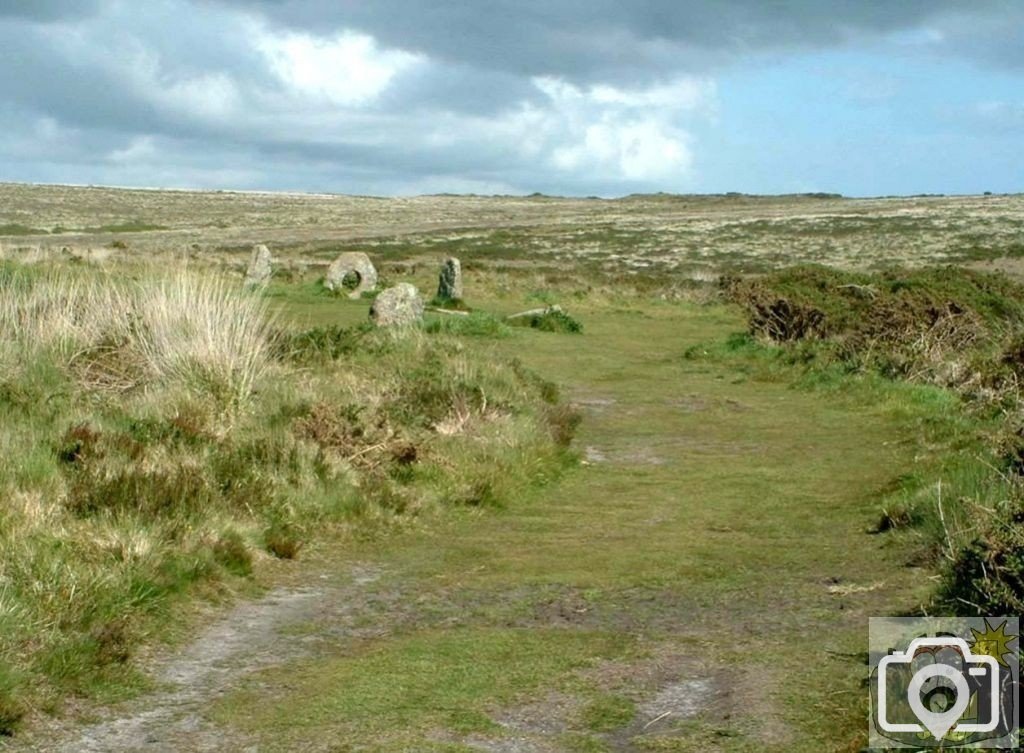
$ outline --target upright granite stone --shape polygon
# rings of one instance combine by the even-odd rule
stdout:
[[[337,292],[348,292],[349,298],[359,298],[363,292],[375,290],[378,279],[377,271],[367,255],[360,252],[347,252],[341,254],[329,267],[325,277],[324,285],[327,289]]]
[[[442,301],[449,300],[461,300],[463,297],[463,290],[461,266],[459,259],[450,256],[443,264],[440,272],[437,298]]]
[[[424,309],[424,303],[417,288],[413,285],[408,283],[400,283],[381,292],[374,301],[370,310],[370,318],[376,325],[384,327],[393,327],[414,325],[422,320]]]
[[[254,246],[247,271],[244,284],[246,288],[252,288],[264,286],[268,283],[273,273],[272,257],[267,245],[258,244]]]

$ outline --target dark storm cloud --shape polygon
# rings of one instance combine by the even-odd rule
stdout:
[[[95,12],[100,4],[98,0],[1,0],[0,5],[0,17],[17,18],[36,21],[47,21],[85,16]]]
[[[966,54],[986,55],[992,30],[1021,41],[1021,27],[1006,23],[1009,17],[1024,22],[1024,10],[1019,0],[833,0],[501,0],[483,3],[478,0],[373,0],[207,0],[260,11],[285,26],[325,33],[344,26],[366,30],[388,45],[421,51],[434,57],[526,75],[554,73],[580,80],[615,79],[646,74],[666,65],[698,69],[762,51],[823,47],[931,23],[948,24],[964,36],[962,48]],[[977,38],[969,36],[976,19],[996,21]],[[1016,59],[1024,59],[1024,49],[1016,49]]]
[[[431,190],[510,190],[608,194],[640,190],[685,190],[697,156],[692,132],[716,119],[715,75],[810,51],[850,47],[936,59],[953,58],[1006,69],[1024,65],[1024,2],[1015,0],[676,0],[145,0],[0,0],[0,118],[0,177],[65,181],[384,192]],[[1019,123],[1019,102],[998,100],[985,117]]]
[[[538,92],[529,79],[506,72],[482,70],[465,65],[452,65],[410,72],[381,95],[378,106],[382,108],[412,110],[435,107],[440,103],[445,103],[447,109],[467,113],[483,114],[496,112],[513,102],[526,101],[537,98]]]

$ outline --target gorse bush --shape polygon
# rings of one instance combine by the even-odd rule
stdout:
[[[553,388],[518,365],[509,363],[446,332],[398,334],[366,327],[315,329],[303,332],[276,329],[260,301],[215,278],[162,276],[120,280],[91,272],[26,270],[3,265],[0,269],[0,455],[0,611],[0,734],[8,734],[26,709],[67,693],[89,694],[133,685],[133,651],[140,637],[170,625],[182,599],[197,589],[221,591],[273,561],[299,558],[325,529],[371,535],[446,506],[501,506],[528,485],[554,477],[567,461],[565,446],[576,422],[558,408]]]
[[[279,332],[274,339],[275,351],[279,358],[299,364],[308,364],[318,362],[327,362],[355,353],[371,344],[373,339],[369,337],[376,327],[367,321],[364,325],[356,327],[326,326],[299,332]]]
[[[723,278],[722,285],[726,296],[746,310],[751,334],[779,343],[821,342],[811,350],[816,358],[844,363],[848,368],[875,371],[887,376],[982,391],[1006,387],[1007,366],[999,361],[1000,347],[1024,327],[1024,288],[1003,276],[953,268],[906,271],[891,270],[875,274],[843,272],[822,267],[799,267],[755,278]]]
[[[547,332],[577,334],[582,332],[583,328],[581,323],[558,306],[549,306],[543,310],[526,315],[519,315],[507,320],[509,325],[528,327]]]
[[[965,609],[984,614],[1019,614],[1024,604],[1024,495],[1018,487],[1012,497],[999,499],[994,507],[983,507],[975,503],[969,510],[973,521],[958,536],[948,539],[948,549],[943,552],[942,573],[939,595],[940,600],[951,608]]]

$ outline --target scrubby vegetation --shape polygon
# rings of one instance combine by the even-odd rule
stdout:
[[[425,326],[426,331],[434,333],[440,332],[477,337],[506,337],[509,333],[509,326],[498,317],[483,311],[473,311],[464,316],[452,315],[445,315],[427,322]]]
[[[166,226],[137,220],[130,220],[128,221],[84,228],[80,232],[93,234],[110,233],[124,233],[147,232],[163,230],[169,229]],[[66,232],[64,228],[59,229]]]
[[[0,732],[9,732],[25,711],[70,693],[111,693],[136,681],[131,669],[135,646],[197,589],[218,592],[250,574],[261,560],[295,558],[324,528],[366,535],[442,507],[501,505],[524,486],[549,479],[562,468],[576,416],[558,402],[557,390],[517,365],[468,347],[443,329],[399,335],[362,328],[327,327],[295,332],[274,323],[262,301],[212,277],[150,275],[116,279],[86,270],[42,271],[3,265],[0,271],[0,448],[5,458],[0,477]]]
[[[37,235],[43,235],[49,232],[43,229],[30,227],[20,223],[5,223],[0,225],[0,236],[14,236]]]
[[[821,267],[799,267],[758,278],[723,278],[725,295],[746,309],[752,338],[783,345],[782,358],[802,365],[819,380],[834,381],[854,376],[883,378],[872,386],[879,393],[893,393],[892,379],[918,386],[902,392],[920,415],[925,442],[942,448],[923,472],[914,473],[886,500],[878,531],[911,528],[923,534],[929,556],[942,574],[937,600],[943,608],[966,613],[1000,614],[1020,612],[1024,605],[1024,406],[1020,389],[1024,370],[1024,288],[1003,276],[950,267],[912,271],[891,270],[875,274],[845,273]]]
[[[583,328],[581,323],[558,306],[549,306],[544,309],[525,315],[518,315],[508,320],[510,325],[528,327],[547,332],[557,332],[575,334],[582,332]]]

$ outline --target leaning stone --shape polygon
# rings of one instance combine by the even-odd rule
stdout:
[[[442,265],[439,278],[439,285],[437,295],[438,300],[461,300],[463,297],[463,290],[461,266],[459,259],[450,256]]]
[[[564,313],[564,309],[559,304],[555,304],[541,308],[536,308],[516,313],[506,316],[506,320],[513,320],[526,317],[544,316],[559,313]]]
[[[342,292],[348,289],[350,298],[358,298],[365,292],[375,289],[378,279],[377,272],[369,258],[365,253],[357,252],[342,253],[329,267],[324,282],[325,287],[331,291]]]
[[[267,246],[262,244],[254,245],[244,284],[246,288],[260,287],[268,283],[273,273],[272,260],[271,254]]]
[[[416,287],[408,283],[400,283],[381,292],[374,301],[370,310],[370,318],[379,326],[407,326],[416,324],[422,320],[424,309],[424,304],[419,292]]]

